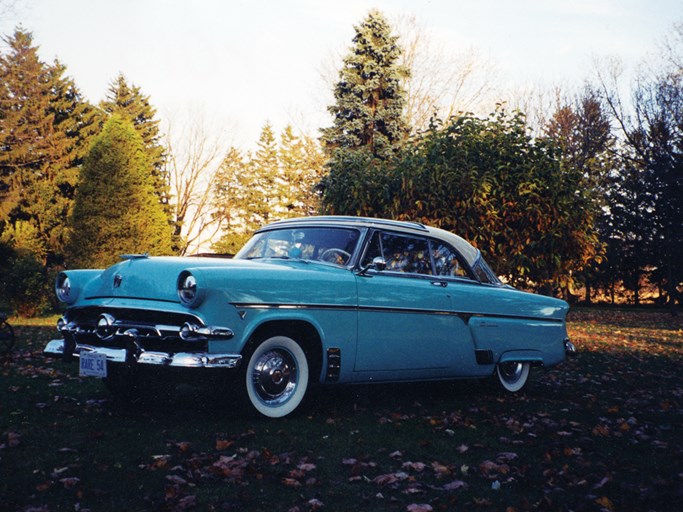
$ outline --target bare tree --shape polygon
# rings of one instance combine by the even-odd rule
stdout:
[[[488,109],[496,88],[495,84],[497,72],[492,61],[481,54],[476,48],[470,47],[454,53],[436,42],[426,27],[413,15],[399,17],[395,22],[396,30],[399,35],[403,53],[401,64],[410,70],[410,77],[406,79],[403,85],[407,93],[406,110],[407,121],[414,131],[426,128],[432,116],[437,115],[442,118],[446,118],[460,111],[476,112],[484,107]]]
[[[216,177],[216,171],[220,164],[223,155],[219,138],[210,134],[202,117],[195,116],[176,133],[170,122],[166,134],[166,145],[168,153],[167,170],[170,178],[175,229],[175,241],[181,255],[195,252],[217,235],[221,228],[220,212],[214,211],[212,203],[212,194]]]

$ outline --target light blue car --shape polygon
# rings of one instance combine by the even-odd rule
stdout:
[[[323,216],[280,221],[262,228],[233,259],[161,257],[125,254],[121,262],[105,270],[77,270],[61,272],[56,281],[56,294],[68,307],[57,325],[63,337],[47,343],[45,354],[79,361],[80,374],[101,377],[112,392],[124,396],[144,390],[146,379],[166,377],[176,379],[224,376],[231,395],[242,397],[261,415],[280,418],[293,412],[302,403],[311,385],[481,378],[494,376],[506,391],[519,392],[527,382],[531,366],[554,366],[576,351],[568,339],[565,322],[568,306],[564,301],[519,291],[501,283],[476,248],[454,234],[416,223],[366,218]]]

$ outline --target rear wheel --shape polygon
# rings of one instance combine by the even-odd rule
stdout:
[[[251,404],[256,411],[267,417],[276,418],[283,417],[293,412],[301,403],[306,395],[309,379],[309,366],[305,353],[299,344],[291,338],[284,336],[273,336],[259,344],[249,358],[244,374],[247,395]]]
[[[504,363],[499,363],[496,368],[496,373],[500,384],[507,392],[517,392],[523,389],[526,384],[527,383],[530,371],[530,363],[526,362],[506,362]]]

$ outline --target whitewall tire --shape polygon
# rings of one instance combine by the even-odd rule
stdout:
[[[275,336],[267,339],[258,345],[248,361],[245,371],[245,382],[248,398],[255,410],[266,417],[275,418],[283,417],[291,413],[300,405],[304,398],[308,387],[309,377],[309,370],[307,358],[301,346],[291,338],[284,336]]]
[[[499,363],[496,368],[496,373],[500,384],[506,391],[514,393],[523,389],[527,383],[530,372],[530,362],[506,362],[504,363]]]

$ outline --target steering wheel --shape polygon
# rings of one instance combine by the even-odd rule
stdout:
[[[319,259],[323,261],[336,264],[343,265],[347,263],[351,257],[351,254],[341,249],[337,248],[329,248],[321,254]]]

